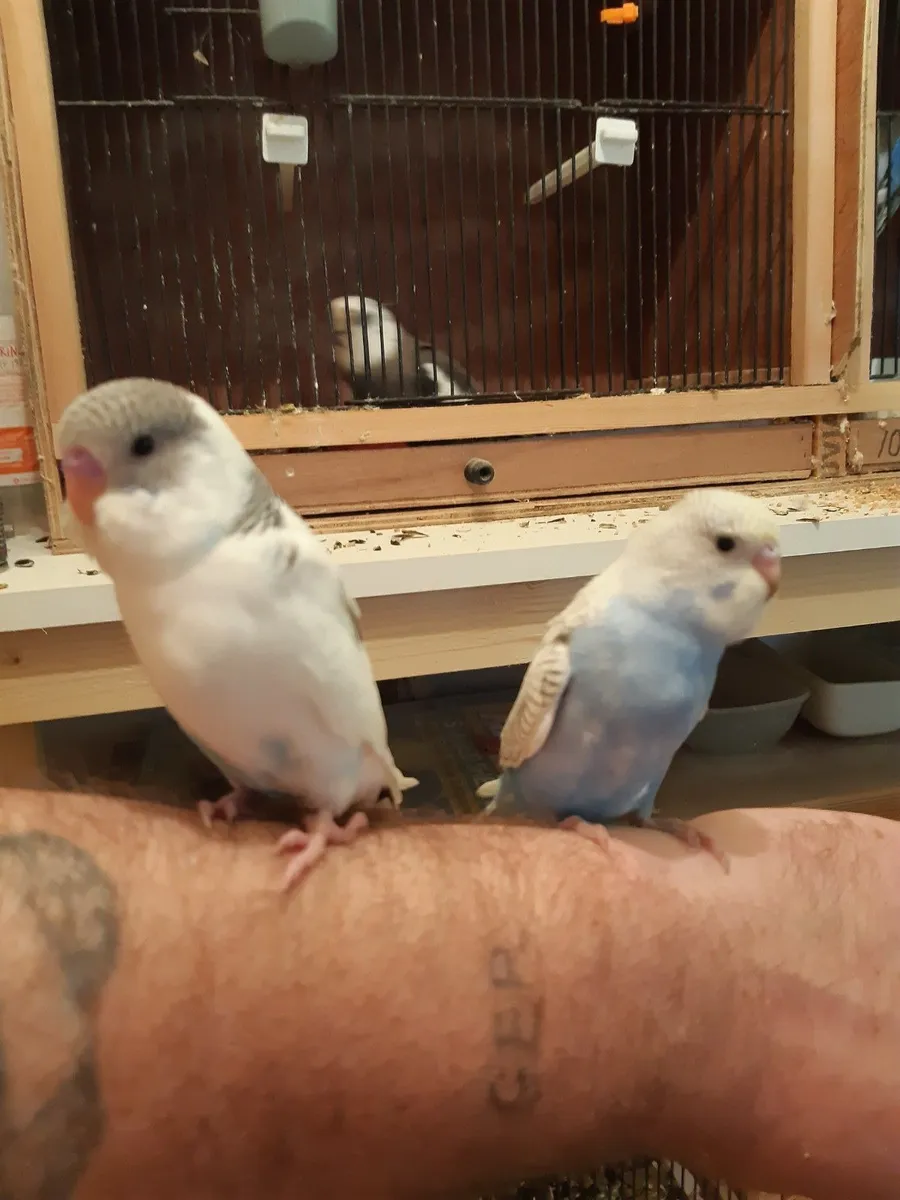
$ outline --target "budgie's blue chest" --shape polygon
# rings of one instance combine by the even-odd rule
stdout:
[[[720,638],[704,633],[687,610],[680,614],[678,598],[669,596],[667,606],[654,612],[623,597],[607,605],[599,622],[577,629],[570,640],[570,681],[558,706],[553,727],[541,751],[516,770],[505,773],[503,789],[518,806],[550,810],[561,818],[574,815],[593,822],[614,820],[634,811],[649,817],[659,787],[675,753],[702,716],[709,701],[723,647]]]

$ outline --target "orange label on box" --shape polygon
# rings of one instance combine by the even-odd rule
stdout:
[[[32,429],[25,427],[0,428],[0,476],[17,475],[38,472],[38,458]]]

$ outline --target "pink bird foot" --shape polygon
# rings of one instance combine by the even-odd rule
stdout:
[[[324,855],[329,845],[349,845],[369,824],[368,816],[362,812],[357,812],[343,825],[338,825],[331,814],[320,812],[303,818],[304,828],[290,830],[278,842],[277,849],[279,853],[290,853],[294,856],[286,871],[282,883],[282,890],[287,893],[302,877],[309,872]]]
[[[726,873],[730,872],[729,858],[712,837],[702,832],[689,822],[673,817],[655,817],[643,818],[635,814],[630,814],[628,819],[631,824],[640,828],[654,829],[667,833],[683,842],[691,848],[708,852],[718,861]]]
[[[247,798],[247,790],[238,786],[215,802],[204,800],[198,801],[198,810],[202,823],[211,830],[214,818],[219,817],[232,824],[244,809]]]
[[[610,836],[609,831],[604,825],[590,823],[577,816],[571,816],[560,822],[559,828],[571,831],[591,841],[609,853],[610,849]]]

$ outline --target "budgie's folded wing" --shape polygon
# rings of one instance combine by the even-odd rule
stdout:
[[[515,702],[501,733],[500,765],[503,770],[516,768],[540,751],[553,725],[559,703],[570,679],[569,641],[573,632],[581,625],[595,617],[612,589],[609,572],[592,580],[579,591],[565,609],[550,621],[540,645],[527,670]]]
[[[517,697],[501,733],[500,766],[504,770],[518,767],[539,752],[546,740],[554,721],[559,701],[570,679],[570,662],[568,637],[544,641],[528,667]]]

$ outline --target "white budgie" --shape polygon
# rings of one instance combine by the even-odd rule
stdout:
[[[58,441],[69,507],[80,526],[83,543],[113,581],[123,621],[150,680],[180,726],[222,770],[234,790],[215,804],[200,805],[205,821],[215,813],[233,821],[250,792],[292,797],[301,809],[301,826],[284,836],[278,849],[295,854],[284,878],[288,888],[324,854],[329,843],[349,842],[368,822],[364,811],[386,794],[399,805],[402,790],[416,782],[403,778],[389,751],[384,711],[357,625],[359,609],[345,591],[334,562],[306,523],[276,495],[227,425],[204,400],[174,385],[146,379],[121,379],[98,385],[70,403],[59,425]],[[359,808],[343,826],[335,821],[353,807]]]
[[[712,489],[693,492],[634,532],[620,556],[603,573],[590,581],[549,625],[529,667],[501,736],[501,779],[478,789],[481,797],[496,796],[493,809],[547,814],[596,841],[606,841],[606,824],[625,817],[635,824],[665,829],[694,846],[703,846],[725,861],[711,840],[684,821],[652,817],[655,797],[675,753],[705,712],[725,646],[746,639],[781,580],[777,526],[764,503],[737,493]]]

